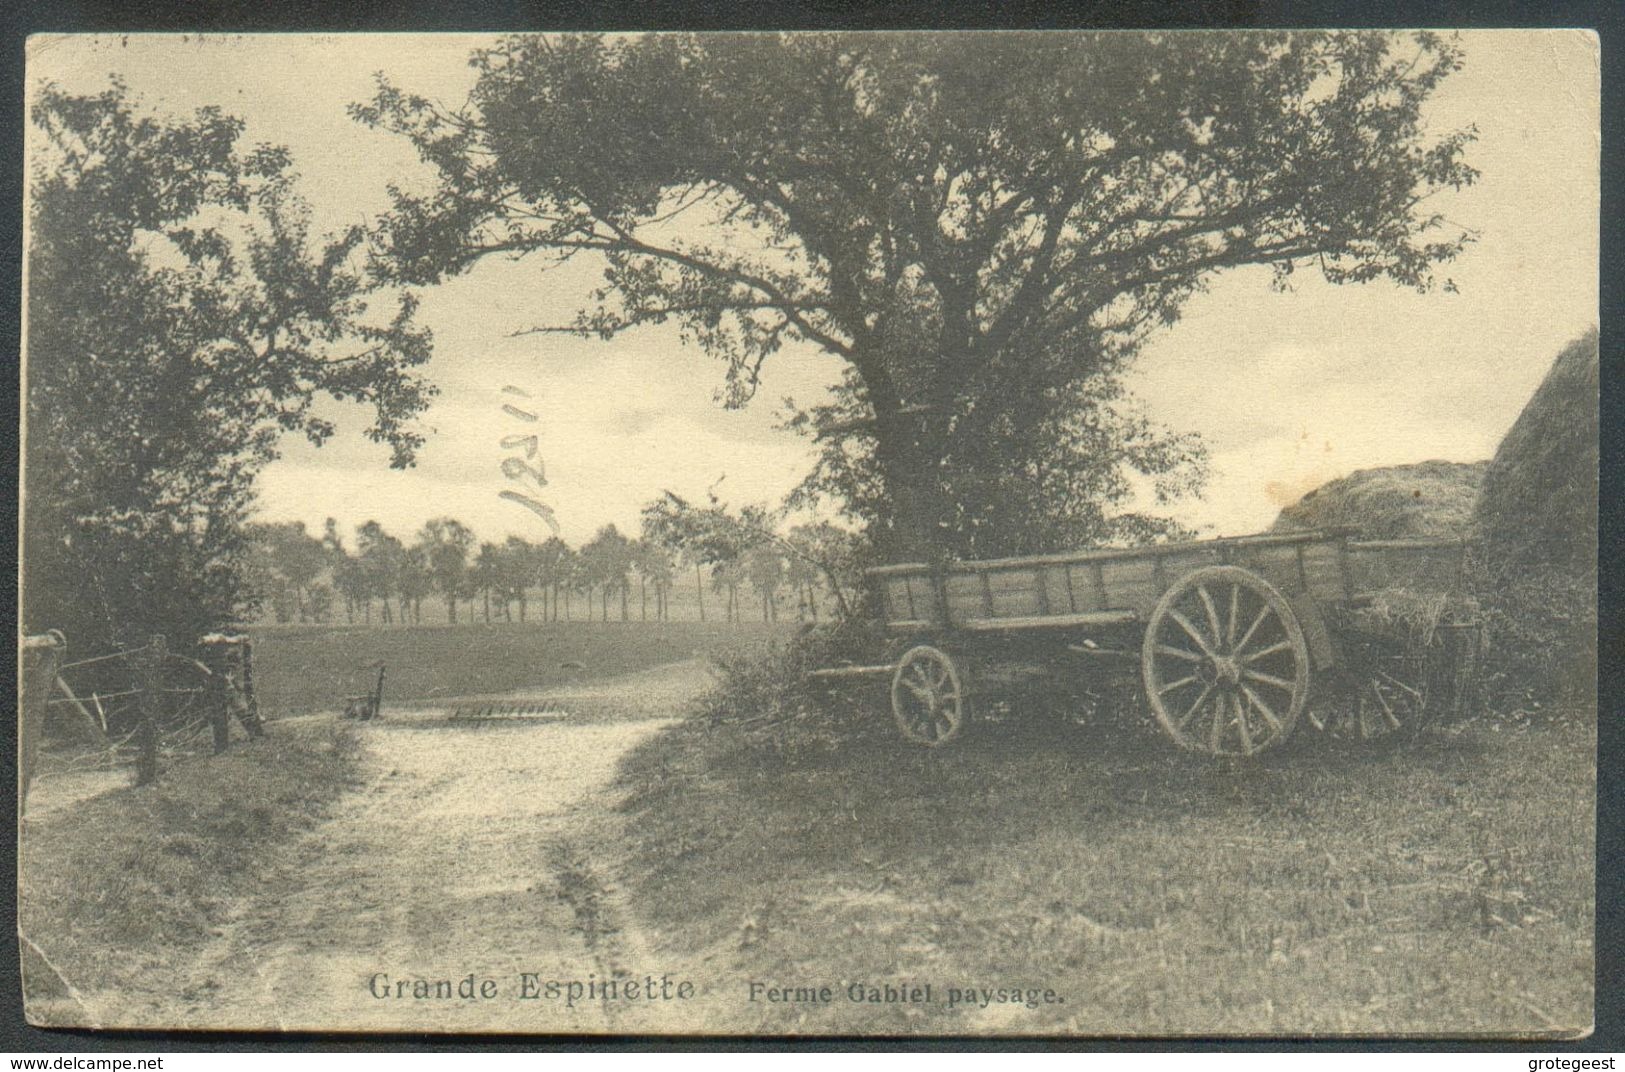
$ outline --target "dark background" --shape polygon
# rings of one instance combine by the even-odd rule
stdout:
[[[212,3],[19,0],[0,14],[5,52],[0,67],[0,161],[0,354],[20,354],[21,248],[24,106],[24,43],[28,33],[141,31],[272,32],[743,29],[1383,27],[1590,27],[1600,32],[1603,58],[1601,294],[1602,385],[1598,847],[1596,1033],[1580,1043],[1490,1043],[1495,1051],[1625,1051],[1625,909],[1622,831],[1625,788],[1612,774],[1625,760],[1617,712],[1625,699],[1625,640],[1620,615],[1621,570],[1611,551],[1621,543],[1620,483],[1625,466],[1625,422],[1619,385],[1622,221],[1619,174],[1624,170],[1620,46],[1625,39],[1625,4],[1607,0],[1540,2],[1437,0],[1433,3],[1228,0],[970,0],[846,3],[836,0],[761,0],[727,3],[681,0],[578,0],[569,4],[501,0],[357,0],[340,4],[303,0],[216,0]],[[429,1050],[451,1052],[485,1047],[602,1050],[787,1048],[865,1050],[884,1049],[1341,1051],[1356,1050],[1485,1050],[1485,1043],[1468,1041],[1282,1041],[928,1040],[614,1039],[485,1039],[469,1036],[374,1036],[48,1031],[24,1024],[14,922],[0,926],[0,1051]],[[0,454],[10,486],[16,486],[19,447],[15,423],[0,420]],[[6,813],[0,824],[15,859],[15,795],[6,792]],[[0,784],[15,784],[15,751],[0,747]],[[9,412],[18,413],[18,376],[0,382]],[[15,920],[15,882],[0,883],[7,921]]]

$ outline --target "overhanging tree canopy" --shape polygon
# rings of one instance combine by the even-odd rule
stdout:
[[[1039,486],[1038,469],[1087,463],[1093,448],[1064,421],[1081,397],[1100,398],[1146,333],[1176,320],[1182,305],[1217,270],[1269,264],[1281,283],[1306,264],[1334,283],[1385,278],[1426,290],[1468,237],[1430,208],[1429,195],[1474,179],[1461,154],[1472,133],[1427,134],[1422,105],[1462,58],[1452,43],[1434,34],[1263,32],[1212,34],[842,34],[513,37],[473,56],[480,77],[466,108],[452,112],[386,84],[357,117],[408,135],[438,172],[439,187],[426,195],[400,191],[379,233],[383,261],[400,281],[430,283],[493,254],[603,257],[605,284],[569,329],[602,336],[670,319],[727,365],[727,396],[737,404],[754,393],[763,364],[791,340],[810,342],[848,361],[851,375],[839,404],[810,415],[828,443],[857,444],[861,473],[878,485],[872,518],[897,547],[941,546],[941,533],[963,531],[964,470]]]

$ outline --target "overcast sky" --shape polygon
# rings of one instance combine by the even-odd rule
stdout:
[[[1478,127],[1468,158],[1483,173],[1478,186],[1440,200],[1439,211],[1482,236],[1447,272],[1461,292],[1419,295],[1385,283],[1332,288],[1305,271],[1291,294],[1271,291],[1267,270],[1240,270],[1218,278],[1140,357],[1132,381],[1154,419],[1203,435],[1214,471],[1206,496],[1169,512],[1216,535],[1260,531],[1300,493],[1352,470],[1438,458],[1465,461],[1488,457],[1563,344],[1597,322],[1599,61],[1592,35],[1568,31],[1474,31],[1463,34],[1467,67],[1444,84],[1427,114],[1431,130]],[[768,365],[757,403],[728,411],[713,398],[723,369],[697,349],[681,347],[675,329],[649,328],[606,342],[514,333],[569,319],[598,277],[588,265],[541,274],[533,263],[494,261],[424,295],[422,320],[436,332],[436,354],[426,373],[443,391],[423,422],[433,432],[415,470],[391,471],[385,450],[361,438],[366,413],[332,406],[341,434],[320,450],[291,437],[261,480],[262,517],[319,525],[331,515],[347,529],[370,518],[407,537],[431,516],[456,515],[486,539],[547,534],[528,511],[502,499],[501,438],[522,429],[500,409],[510,384],[533,397],[549,484],[544,495],[573,543],[608,521],[635,532],[639,506],[666,489],[697,497],[713,486],[732,503],[777,500],[809,468],[806,442],[775,428],[779,398],[813,401],[838,377],[839,364],[810,348],[784,350]],[[461,35],[191,37],[150,35],[30,39],[29,80],[97,92],[115,72],[152,108],[181,113],[212,103],[245,120],[247,141],[288,145],[320,228],[363,222],[387,206],[386,184],[423,182],[424,167],[404,140],[354,124],[345,106],[369,99],[376,70],[408,90],[457,104],[472,84],[467,54],[486,39]]]

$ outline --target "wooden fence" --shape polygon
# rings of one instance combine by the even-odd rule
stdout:
[[[19,815],[24,812],[30,787],[40,772],[40,746],[49,725],[59,729],[76,727],[91,747],[85,759],[101,770],[121,766],[132,751],[136,785],[150,784],[159,777],[161,753],[183,751],[211,729],[215,754],[225,750],[229,742],[229,721],[234,713],[251,735],[260,733],[257,701],[253,695],[252,648],[246,637],[216,634],[199,639],[200,660],[172,651],[165,636],[153,635],[145,645],[68,661],[68,639],[55,630],[22,638],[19,644]],[[119,688],[75,690],[70,681],[95,665],[103,683],[117,678]],[[47,717],[59,711],[61,716],[53,724]]]

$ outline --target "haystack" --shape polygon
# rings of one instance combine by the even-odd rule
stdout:
[[[1496,664],[1504,679],[1497,691],[1516,704],[1535,707],[1557,698],[1594,710],[1597,648],[1597,573],[1599,446],[1599,338],[1594,330],[1566,346],[1502,442],[1488,470],[1474,519],[1480,540],[1476,583]]]
[[[1595,329],[1570,344],[1558,356],[1547,375],[1501,443],[1485,477],[1474,520],[1490,556],[1502,563],[1549,566],[1575,576],[1595,577],[1598,521],[1599,437],[1599,346]]]
[[[1361,470],[1323,485],[1282,510],[1270,531],[1285,532],[1332,528],[1348,528],[1364,539],[1393,539],[1413,537],[1466,537],[1489,462],[1460,463],[1434,460],[1409,465]]]

